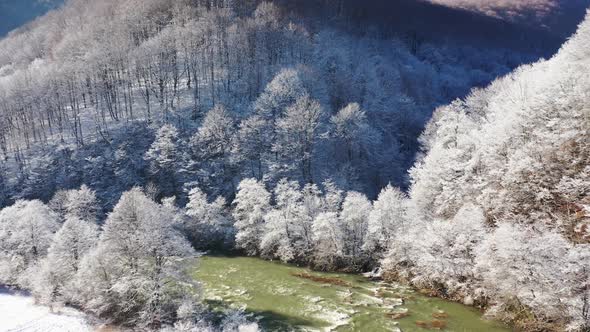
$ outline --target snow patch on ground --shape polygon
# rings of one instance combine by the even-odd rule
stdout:
[[[71,308],[62,308],[59,313],[51,313],[49,308],[35,305],[31,297],[12,293],[0,288],[0,332],[90,332],[94,330],[87,321],[85,315],[79,311]]]

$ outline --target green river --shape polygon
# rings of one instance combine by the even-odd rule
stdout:
[[[257,318],[262,326],[270,331],[367,331],[371,332],[390,331],[424,331],[433,330],[456,331],[510,331],[506,327],[483,319],[477,310],[455,303],[435,298],[426,297],[415,292],[410,288],[401,285],[372,281],[360,275],[337,273],[318,273],[307,269],[256,258],[215,256],[203,256],[193,275],[203,283],[205,301],[215,308],[231,307],[243,308]]]

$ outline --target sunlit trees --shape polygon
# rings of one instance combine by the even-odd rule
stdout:
[[[583,299],[587,294],[587,289],[579,288],[583,283],[587,284],[587,280],[571,279],[569,273],[575,271],[578,264],[586,264],[576,258],[572,262],[568,253],[573,251],[573,247],[563,236],[547,230],[540,232],[521,226],[505,223],[500,225],[483,243],[478,253],[477,268],[484,281],[489,296],[497,300],[498,310],[501,314],[505,310],[500,306],[512,304],[515,300],[522,305],[555,318],[575,317],[574,324],[584,324],[583,309]]]
[[[185,284],[188,280],[178,279],[184,269],[176,264],[179,259],[193,255],[193,249],[174,224],[176,220],[169,210],[150,200],[141,190],[136,188],[124,194],[105,223],[97,248],[86,258],[78,275],[78,286],[81,290],[82,298],[88,309],[100,316],[108,315],[109,319],[125,324],[149,327],[157,327],[173,321],[185,292],[192,292],[190,284]]]
[[[73,281],[79,269],[82,258],[95,246],[98,241],[98,228],[93,221],[78,219],[76,216],[68,215],[65,222],[56,234],[49,248],[47,257],[40,263],[39,270],[33,278],[32,287],[33,295],[41,302],[47,304],[52,304],[56,302],[74,302],[77,297],[77,291],[73,285]]]
[[[292,261],[299,255],[305,255],[305,250],[302,246],[305,242],[303,229],[304,225],[307,221],[302,208],[302,196],[298,183],[284,179],[279,182],[274,190],[274,199],[276,203],[273,209],[265,215],[265,225],[264,234],[260,244],[260,248],[263,255],[270,257],[277,257],[286,262]]]
[[[234,121],[230,113],[222,105],[217,105],[207,113],[200,128],[193,138],[194,144],[194,148],[202,159],[227,158],[232,143],[232,139],[234,131]]]
[[[314,245],[313,258],[313,264],[319,268],[330,269],[337,266],[338,260],[342,256],[343,239],[343,235],[338,214],[334,212],[325,212],[320,214],[314,219],[312,228]]]
[[[95,192],[90,189],[85,185],[82,185],[79,190],[72,190],[67,192],[67,199],[65,206],[66,214],[67,218],[76,218],[87,222],[94,225],[98,220],[98,213],[99,207]]]
[[[236,246],[250,255],[255,255],[259,253],[259,246],[264,229],[265,217],[266,213],[270,210],[270,193],[266,190],[265,185],[253,179],[245,179],[239,185],[234,204],[233,216],[235,220],[236,233]]]
[[[457,215],[451,220],[435,220],[421,229],[420,244],[415,247],[413,261],[416,271],[422,272],[412,281],[417,285],[434,289],[450,296],[456,296],[460,297],[466,294],[475,295],[472,287],[478,284],[473,283],[476,275],[474,267],[477,260],[476,252],[486,235],[485,222],[481,208],[475,206],[467,205],[461,209]]]
[[[43,303],[51,305],[58,303],[76,302],[77,291],[74,285],[74,279],[79,269],[82,258],[95,246],[98,241],[99,229],[97,225],[98,219],[98,203],[94,192],[84,185],[78,190],[74,190],[58,192],[51,201],[51,208],[59,217],[63,223],[53,238],[46,257],[37,266],[34,274],[31,278],[31,283],[30,287],[37,300]]]
[[[400,236],[405,236],[403,232],[406,227],[406,223],[412,222],[407,219],[406,211],[407,207],[407,197],[400,190],[389,185],[381,191],[377,199],[373,204],[373,208],[369,215],[367,232],[368,232],[364,245],[364,249],[373,257],[379,259],[389,249],[394,237]]]
[[[472,147],[477,138],[470,135],[469,131],[476,127],[473,120],[468,117],[464,108],[464,103],[456,102],[451,105],[436,111],[435,116],[436,122],[430,125],[423,140],[425,148],[429,148],[428,153],[423,159],[417,163],[411,171],[412,176],[415,180],[411,194],[419,208],[424,213],[426,218],[442,216],[448,217],[456,213],[463,203],[462,198],[470,188],[469,183],[473,183],[472,172],[474,166],[470,163]],[[435,138],[428,138],[431,132],[435,132]]]
[[[12,284],[21,283],[26,287],[31,276],[23,272],[27,269],[35,266],[46,255],[51,244],[55,233],[59,230],[58,216],[47,206],[40,201],[35,200],[31,201],[18,201],[13,205],[0,211],[0,256],[2,260],[0,275],[4,284]]]
[[[340,223],[342,224],[344,241],[342,250],[344,258],[353,266],[365,263],[365,257],[366,253],[363,249],[363,245],[366,239],[368,226],[368,220],[369,214],[372,209],[372,204],[363,194],[356,192],[348,192],[342,204],[342,210],[340,214]]]

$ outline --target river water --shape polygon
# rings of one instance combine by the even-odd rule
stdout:
[[[261,325],[272,331],[367,331],[375,332],[386,331],[426,331],[430,330],[499,332],[510,330],[500,324],[482,319],[480,312],[473,308],[440,299],[423,296],[402,285],[372,281],[362,276],[338,273],[318,273],[307,269],[256,258],[243,257],[203,256],[193,275],[203,283],[205,301],[215,308],[221,309],[226,307],[243,308],[254,317],[260,320]]]

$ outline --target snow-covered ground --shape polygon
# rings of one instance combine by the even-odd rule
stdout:
[[[0,332],[89,332],[94,330],[87,321],[84,314],[72,308],[62,308],[59,313],[51,313],[49,308],[35,305],[31,297],[12,293],[0,287]]]

